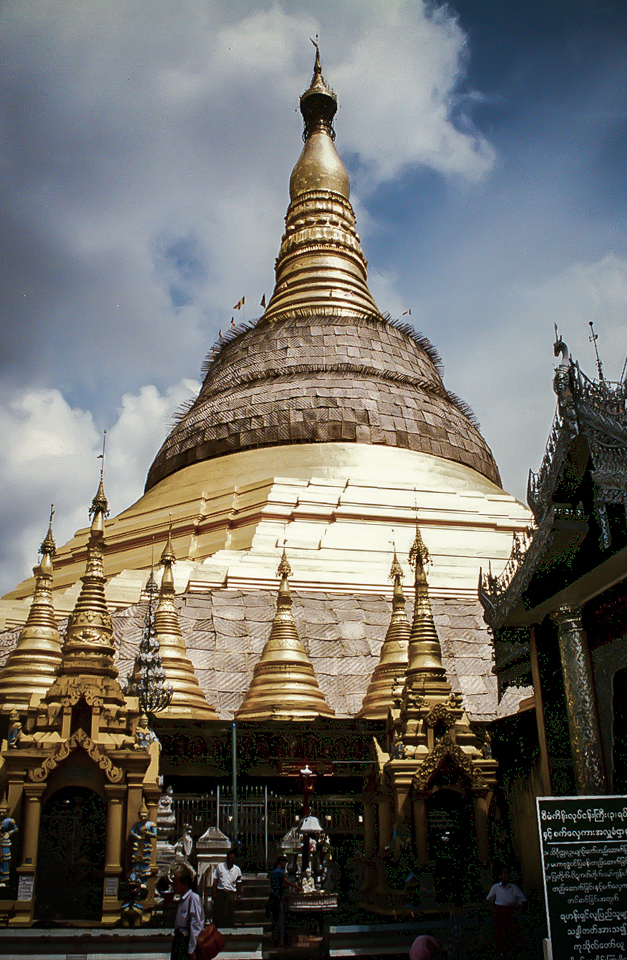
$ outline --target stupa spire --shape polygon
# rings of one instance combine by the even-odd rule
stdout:
[[[237,720],[298,719],[313,719],[318,715],[330,716],[334,714],[320,689],[311,663],[299,635],[292,611],[292,599],[288,580],[291,570],[284,548],[277,574],[281,579],[278,592],[277,609],[269,638],[264,647],[260,660],[255,666],[252,680],[241,706],[235,715]]]
[[[441,648],[434,621],[429,596],[425,568],[430,559],[419,528],[416,523],[416,536],[409,553],[409,562],[415,571],[415,604],[408,650],[408,664],[406,686],[411,689],[428,681],[443,682],[448,685],[442,661]]]
[[[173,567],[175,560],[170,527],[167,540],[161,556],[161,563],[164,568],[159,601],[154,617],[155,635],[159,644],[161,661],[166,681],[172,688],[172,695],[168,706],[159,713],[159,717],[168,718],[218,719],[217,711],[207,701],[200,687],[192,664],[188,656],[176,609]]]
[[[404,576],[395,547],[390,577],[394,582],[391,620],[381,649],[379,662],[375,668],[361,707],[357,717],[365,717],[369,719],[386,719],[388,708],[393,703],[393,693],[398,681],[403,682],[408,664],[408,646],[410,635],[410,628],[405,609],[406,602],[401,581]]]
[[[277,260],[275,289],[261,321],[266,321],[313,312],[323,316],[379,315],[378,310],[367,286],[367,265],[356,230],[354,213],[350,201],[350,184],[347,172],[334,146],[333,119],[337,110],[337,96],[323,78],[318,44],[314,42],[316,54],[311,84],[300,98],[300,108],[304,123],[304,147],[290,177],[290,203],[286,218],[286,229]]]
[[[54,681],[61,661],[61,642],[52,601],[53,561],[56,549],[52,531],[52,518],[55,513],[52,505],[48,532],[40,547],[42,557],[39,565],[32,569],[36,580],[35,589],[28,617],[18,639],[16,647],[10,654],[4,667],[0,673],[0,704],[14,707],[19,710],[27,708],[33,694],[44,696]]]
[[[99,486],[88,513],[92,520],[87,547],[87,559],[85,572],[81,579],[82,587],[74,609],[69,619],[66,636],[62,651],[63,655],[60,676],[83,676],[116,678],[119,672],[114,664],[115,649],[113,643],[113,628],[105,597],[105,579],[103,562],[105,542],[104,535],[105,520],[109,512],[108,503],[104,489],[103,470],[101,470]]]

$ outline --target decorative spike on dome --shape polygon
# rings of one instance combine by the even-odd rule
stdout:
[[[291,569],[284,549],[277,573],[281,578],[278,592],[277,609],[269,638],[264,647],[259,661],[255,666],[252,679],[241,706],[235,715],[237,720],[300,719],[314,719],[317,715],[330,716],[334,715],[319,687],[313,668],[300,637],[292,612],[292,600],[288,580]]]
[[[357,717],[364,717],[370,719],[385,719],[394,699],[397,678],[405,675],[408,664],[408,647],[410,635],[410,628],[405,609],[406,602],[401,583],[404,574],[395,550],[389,577],[394,580],[392,612],[390,623],[381,649],[379,662],[375,668]]]
[[[52,528],[52,519],[54,515],[54,504],[51,504],[49,523],[47,534],[40,546],[40,551],[42,558],[39,568],[42,574],[46,574],[52,575],[53,566],[52,562],[56,554],[56,546],[53,535]],[[34,574],[36,569],[34,568]]]
[[[305,140],[310,136],[316,125],[323,124],[331,137],[335,139],[335,133],[332,126],[332,122],[337,110],[337,97],[334,91],[328,87],[322,74],[319,46],[316,41],[312,40],[316,50],[315,60],[312,79],[310,86],[300,97],[300,108],[305,127],[303,136]]]
[[[52,601],[52,581],[55,544],[52,532],[52,517],[55,511],[51,508],[48,532],[40,548],[42,555],[41,563],[32,569],[36,579],[35,589],[28,617],[18,639],[16,647],[11,652],[4,667],[0,673],[0,704],[6,704],[21,710],[27,709],[33,694],[45,696],[56,677],[61,661],[61,642]]]
[[[168,706],[159,712],[159,716],[165,718],[218,719],[218,714],[214,707],[207,702],[198,682],[192,663],[189,659],[176,608],[173,569],[175,558],[172,542],[172,528],[170,524],[167,541],[161,556],[161,562],[164,568],[159,601],[154,617],[155,636],[158,642],[162,668],[165,674],[165,682],[172,687],[172,695]]]
[[[380,316],[367,285],[367,265],[356,230],[354,213],[350,201],[350,180],[334,145],[333,119],[337,109],[337,97],[323,79],[318,45],[316,55],[311,85],[300,97],[300,107],[304,122],[304,146],[290,177],[290,203],[286,218],[286,228],[277,260],[275,289],[260,323],[310,312],[328,316]]]

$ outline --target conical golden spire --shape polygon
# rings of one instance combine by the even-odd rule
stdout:
[[[408,664],[408,646],[410,635],[410,628],[405,609],[406,602],[402,588],[401,579],[404,575],[395,550],[389,578],[394,580],[393,602],[391,620],[381,649],[379,662],[375,668],[360,710],[357,716],[372,719],[386,719],[388,708],[393,703],[393,691],[399,681],[404,680]]]
[[[73,611],[69,619],[66,636],[62,651],[63,658],[59,674],[64,676],[117,678],[118,671],[114,664],[113,629],[105,598],[105,579],[103,566],[104,544],[104,522],[108,513],[108,502],[104,493],[103,476],[101,471],[100,483],[89,512],[92,522],[87,548],[86,572],[81,579],[83,586]]]
[[[154,616],[155,634],[160,646],[160,654],[166,682],[172,686],[173,693],[169,705],[159,713],[159,718],[218,719],[218,712],[207,702],[196,677],[193,666],[188,656],[175,605],[175,593],[172,567],[175,561],[170,530],[161,558],[164,569],[159,602]]]
[[[415,568],[415,605],[408,650],[408,663],[406,687],[414,688],[426,680],[447,682],[444,668],[442,664],[440,644],[434,622],[429,597],[425,568],[429,560],[429,554],[416,524],[416,537],[409,554],[410,565]]]
[[[47,534],[40,548],[42,558],[39,566],[33,568],[36,584],[30,611],[15,648],[10,654],[6,663],[0,674],[0,704],[14,707],[19,710],[28,708],[32,695],[45,696],[56,676],[61,660],[61,642],[53,608],[52,593],[53,560],[56,550],[52,530],[53,509],[51,509],[50,522]]]
[[[335,713],[328,705],[320,689],[311,663],[299,636],[292,612],[292,601],[288,580],[291,570],[284,550],[277,573],[281,578],[278,594],[277,610],[272,626],[270,636],[264,647],[260,660],[255,666],[252,680],[241,706],[235,715],[238,720],[296,719],[313,719],[318,715],[331,716]]]
[[[286,219],[286,228],[276,265],[275,289],[261,322],[312,312],[321,315],[371,315],[379,312],[367,286],[367,265],[356,230],[354,212],[349,201],[350,185],[347,173],[334,145],[333,118],[337,109],[337,96],[326,84],[322,75],[318,45],[311,86],[299,99],[304,122],[304,147],[290,178],[290,202]]]

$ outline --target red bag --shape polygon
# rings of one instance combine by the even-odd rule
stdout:
[[[208,924],[201,932],[198,937],[195,950],[196,960],[212,960],[224,949],[225,941],[222,935],[215,924]]]

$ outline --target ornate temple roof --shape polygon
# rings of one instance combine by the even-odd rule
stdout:
[[[500,486],[497,466],[467,407],[444,388],[437,355],[427,339],[416,334],[411,326],[392,322],[380,313],[367,287],[367,265],[355,227],[348,176],[334,145],[333,119],[337,106],[336,97],[323,80],[318,53],[311,86],[301,97],[305,144],[290,179],[290,202],[276,268],[276,286],[264,314],[255,324],[229,332],[206,362],[206,376],[198,398],[183,413],[153,462],[147,478],[147,491],[169,475],[196,462],[247,449],[298,443],[345,441],[405,448],[465,464]]]

